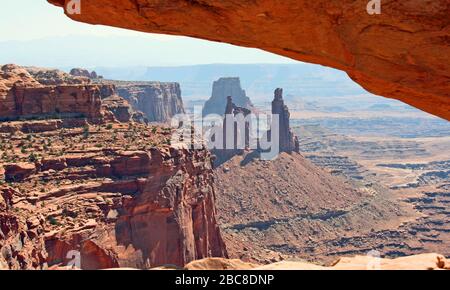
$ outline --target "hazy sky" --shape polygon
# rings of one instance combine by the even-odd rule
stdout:
[[[50,4],[45,0],[1,0],[0,21],[0,63],[18,63],[24,65],[61,66],[82,65],[87,66],[108,65],[112,66],[135,65],[153,66],[174,65],[184,65],[214,63],[293,63],[293,60],[256,49],[243,48],[226,44],[184,37],[150,34],[103,26],[96,26],[72,21],[63,14],[63,10]],[[59,49],[58,43],[70,51]],[[74,57],[68,60],[68,53]]]

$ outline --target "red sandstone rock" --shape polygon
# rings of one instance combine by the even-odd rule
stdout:
[[[290,126],[290,115],[288,107],[284,104],[283,95],[283,89],[279,88],[275,90],[275,95],[274,99],[272,103],[272,115],[279,115],[279,146],[281,152],[300,152],[299,143],[298,139],[293,133]]]
[[[95,71],[89,72],[88,70],[80,68],[75,68],[70,71],[70,75],[78,77],[84,77],[90,79],[95,79],[99,77]]]
[[[142,112],[149,122],[168,122],[175,115],[184,113],[185,111],[181,95],[180,85],[176,83],[146,82],[111,81],[102,81],[102,83],[108,84],[113,83],[117,88],[117,94],[124,99],[133,107],[134,111]]]
[[[284,1],[262,0],[258,1],[210,0],[197,1],[183,0],[166,1],[154,0],[137,1],[125,0],[99,0],[83,2],[83,13],[68,15],[72,19],[86,23],[107,25],[148,32],[183,35],[249,47],[255,47],[299,60],[328,66],[346,71],[351,78],[373,93],[400,100],[428,112],[450,120],[450,46],[448,42],[450,35],[449,17],[450,5],[447,0],[423,1],[389,1],[382,4],[382,13],[378,15],[368,15],[366,8],[368,1],[355,1],[351,0],[333,1],[288,0]],[[52,3],[62,7],[67,1],[62,0],[47,0]]]
[[[46,156],[38,160],[36,166],[29,164],[0,165],[5,168],[5,174],[11,181],[12,190],[3,191],[0,200],[0,211],[6,210],[12,213],[7,217],[18,223],[40,242],[29,246],[43,251],[42,260],[27,255],[17,264],[12,264],[16,259],[8,256],[2,267],[20,269],[45,267],[45,261],[52,267],[64,267],[71,261],[71,251],[78,251],[81,258],[80,269],[98,269],[124,267],[147,268],[170,264],[181,266],[196,259],[207,257],[226,257],[227,253],[216,221],[215,194],[212,184],[213,176],[210,153],[205,150],[193,151],[168,147],[157,142],[158,134],[165,138],[158,128],[150,135],[145,131],[153,128],[140,124],[128,125],[116,123],[117,129],[113,130],[103,126],[101,131],[92,132],[92,139],[84,137],[85,128],[32,134],[34,142],[41,145],[41,140],[52,141],[54,147],[61,146],[66,138],[77,136],[82,150],[77,150],[68,143],[71,153],[48,156],[48,150],[35,149],[34,153]],[[115,143],[116,148],[87,148],[89,143],[108,139],[116,133],[130,134],[142,130],[142,138],[148,134],[148,140],[138,140],[155,144],[151,150],[121,150],[120,146],[132,144],[120,137]],[[18,133],[11,141],[15,147],[28,135]],[[13,239],[4,240],[0,239],[0,247],[12,247]],[[61,141],[57,141],[65,134]]]
[[[11,202],[17,193],[10,188],[0,186],[0,270],[11,269],[41,269],[46,267],[45,262],[46,258],[46,254],[42,232],[43,230],[39,217],[35,217],[36,221],[27,223],[24,217],[14,212],[10,211],[11,207]]]
[[[24,118],[38,118],[44,116],[75,117],[83,116],[92,120],[101,119],[102,115],[101,110],[101,103],[99,86],[93,85],[86,85],[82,84],[74,85],[42,85],[38,82],[24,69],[14,65],[6,65],[1,67],[0,72],[0,119],[6,120]]]
[[[27,72],[29,72],[32,77],[42,85],[66,85],[70,84],[71,85],[88,84],[92,81],[89,78],[80,76],[74,76],[66,73],[62,71],[56,69],[52,69],[36,67],[26,67]]]
[[[36,171],[36,167],[35,164],[29,163],[16,163],[14,164],[8,164],[4,166],[5,170],[5,177],[6,181],[10,181],[19,182],[32,175]]]
[[[64,158],[57,158],[47,159],[45,158],[41,160],[41,169],[42,171],[55,170],[62,170],[66,168],[67,168],[67,164]]]

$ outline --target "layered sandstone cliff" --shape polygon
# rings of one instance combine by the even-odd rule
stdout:
[[[99,83],[97,79],[95,84],[91,77],[92,73],[87,76],[86,71],[81,69],[73,69],[70,75],[60,70],[37,67],[22,67],[15,65],[6,65],[1,68],[0,77],[0,120],[41,119],[59,119],[66,120],[64,126],[69,125],[67,119],[81,119],[86,118],[91,122],[99,123],[106,120],[124,122],[133,121],[144,123],[149,122],[142,112],[135,110],[129,102],[117,94],[117,89],[113,83]],[[56,127],[61,128],[61,120]],[[6,130],[4,124],[1,130]]]
[[[277,115],[279,119],[279,144],[280,152],[300,152],[299,141],[292,131],[290,125],[290,115],[288,107],[285,104],[283,98],[283,89],[279,88],[275,90],[274,99],[272,103],[272,115]]]
[[[182,146],[170,145],[171,132],[169,128],[148,125],[135,119],[138,115],[125,100],[116,94],[116,88],[111,84],[91,84],[85,77],[71,76],[61,71],[36,68],[26,69],[13,65],[5,65],[0,70],[0,128],[0,269],[39,269],[69,265],[84,269],[98,269],[118,267],[148,268],[168,264],[181,266],[193,260],[205,257],[226,257],[227,253],[215,219],[215,195],[213,181],[211,156],[207,150],[188,150]]]
[[[127,101],[135,111],[142,112],[145,118],[149,122],[166,123],[170,121],[173,116],[185,113],[185,110],[181,94],[181,89],[179,83],[147,82],[117,81],[118,80],[103,80],[99,82],[104,85],[113,85],[116,89],[116,94]]]
[[[102,118],[100,92],[98,86],[83,83],[73,84],[60,83],[56,81],[57,84],[45,85],[33,78],[29,72],[25,69],[15,65],[3,65],[0,70],[0,120],[10,120],[38,118],[55,116],[62,117],[85,117],[94,121]]]
[[[171,132],[167,129],[137,124],[116,124],[58,129],[30,135],[14,132],[15,139],[8,139],[11,133],[1,133],[0,189],[1,197],[0,232],[0,267],[10,269],[31,269],[70,265],[85,269],[97,269],[121,267],[146,268],[169,264],[182,266],[191,261],[206,257],[227,257],[226,250],[216,223],[215,200],[211,159],[210,154],[205,150],[188,150],[178,146],[167,145]],[[11,147],[3,147],[7,139]]]
[[[254,47],[303,61],[320,64],[346,71],[350,77],[372,93],[397,99],[428,112],[450,120],[450,46],[448,40],[450,36],[450,4],[447,0],[425,1],[382,1],[381,14],[368,15],[367,8],[368,1],[364,0],[356,1],[352,0],[326,1],[293,0],[279,1],[267,0],[255,1],[215,0],[193,1],[187,0],[167,1],[147,0],[138,2],[129,0],[121,1],[99,0],[83,2],[83,13],[67,15],[75,20],[93,24],[101,24],[148,32],[189,36],[249,47]],[[62,0],[47,0],[51,3],[62,6],[68,1]]]
[[[147,119],[151,122],[168,122],[174,115],[186,113],[185,111],[181,95],[180,85],[177,83],[168,83],[151,82],[147,83],[137,83],[117,84],[117,93],[128,101],[135,109],[144,113]]]

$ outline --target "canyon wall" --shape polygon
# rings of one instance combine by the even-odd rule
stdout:
[[[98,86],[79,83],[81,84],[43,85],[37,81],[24,69],[14,65],[3,65],[0,70],[0,120],[15,120],[21,118],[39,118],[45,116],[84,117],[94,120],[102,118],[100,92]]]
[[[334,0],[330,1],[288,0],[284,1],[262,0],[258,1],[216,0],[193,1],[187,0],[165,1],[154,0],[136,1],[129,0],[121,1],[100,0],[83,2],[83,13],[67,15],[74,20],[93,24],[100,24],[147,32],[188,36],[238,45],[258,48],[299,60],[323,65],[346,71],[351,78],[372,93],[383,96],[397,99],[423,110],[446,119],[450,121],[450,42],[450,4],[447,0],[425,1],[416,0],[398,1],[382,1],[381,14],[369,15],[367,11],[368,0]],[[64,6],[66,0],[47,0],[55,5]]]
[[[45,140],[56,145],[58,136],[66,138],[79,138],[75,143],[78,148],[66,148],[63,155],[51,155],[46,149],[35,147],[33,153],[40,157],[33,163],[25,160],[12,164],[0,162],[0,172],[9,183],[0,183],[1,203],[0,224],[1,228],[0,243],[0,267],[11,269],[36,269],[68,265],[77,254],[80,262],[74,266],[84,269],[99,269],[121,267],[130,267],[143,269],[168,264],[182,266],[191,261],[206,257],[227,257],[226,249],[216,222],[215,199],[211,155],[205,150],[194,151],[160,144],[147,151],[125,151],[119,148],[129,146],[126,140],[120,139],[102,149],[92,147],[93,143],[104,142],[119,132],[107,129],[97,130],[89,129],[91,137],[86,137],[86,131],[74,128],[68,131],[56,130],[54,135],[33,134],[33,140]],[[128,135],[138,130],[147,135],[144,124],[129,130],[127,126],[119,126],[120,132]],[[146,141],[156,144],[154,139]]]
[[[117,86],[117,94],[127,100],[135,110],[143,112],[149,122],[160,122],[164,123],[170,121],[174,115],[185,113],[185,111],[181,95],[180,85],[176,83],[144,82],[127,82],[111,81]]]
[[[206,257],[227,257],[227,252],[216,222],[215,193],[213,185],[212,158],[207,150],[190,150],[170,142],[171,129],[139,122],[131,122],[137,114],[125,100],[116,94],[116,90],[113,84],[86,84],[83,77],[71,77],[60,71],[35,68],[32,75],[24,68],[13,65],[5,65],[0,68],[0,127],[0,269],[41,269],[71,265],[84,269],[99,269],[121,267],[148,268],[168,264],[182,266],[193,260]],[[68,79],[82,82],[78,84],[65,84],[63,80]],[[178,95],[179,87],[174,86],[174,95]]]

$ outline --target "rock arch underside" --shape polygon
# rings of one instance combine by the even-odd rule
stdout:
[[[66,14],[74,20],[92,24],[99,24],[146,32],[181,35],[261,49],[298,60],[322,65],[345,71],[356,82],[370,92],[386,97],[400,100],[422,110],[450,121],[450,16],[450,1],[446,0],[381,0],[381,14],[369,15],[366,8],[368,0],[208,0],[81,0],[81,14]],[[51,3],[63,7],[70,0],[47,0]]]

